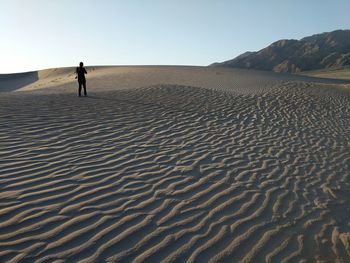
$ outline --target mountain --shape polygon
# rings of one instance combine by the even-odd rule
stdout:
[[[336,31],[313,35],[299,40],[280,40],[273,43],[267,47],[257,52],[246,52],[235,58],[221,63],[215,63],[209,66],[215,66],[241,68],[245,68],[252,69],[294,73],[310,70],[325,69],[340,68],[350,64],[350,30],[336,30]]]

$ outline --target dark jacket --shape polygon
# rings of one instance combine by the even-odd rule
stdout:
[[[86,81],[85,76],[86,73],[87,75],[87,72],[85,68],[83,67],[78,67],[77,66],[76,71],[78,77],[78,81],[80,82],[84,82]]]

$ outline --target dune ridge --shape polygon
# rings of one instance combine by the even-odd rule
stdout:
[[[298,82],[307,82],[332,85],[336,84],[349,86],[350,80],[320,78],[308,76],[284,74],[272,72],[239,69],[190,66],[92,66],[87,68],[88,89],[94,91],[108,91],[128,89],[132,89],[157,85],[179,85],[206,88],[238,93],[248,93],[255,94],[267,91],[277,85],[287,81]],[[76,92],[77,86],[74,67],[69,67],[65,68],[57,68],[24,73],[0,75],[0,92],[12,91],[21,92],[26,91],[49,94],[56,93],[67,93]]]
[[[282,262],[325,261],[348,262],[350,258],[350,144],[350,97],[346,82],[238,70],[182,68],[150,68],[155,73],[145,80],[150,69],[112,76],[117,69],[110,69],[91,77],[89,98],[78,98],[65,81],[37,89],[41,79],[23,88],[23,92],[5,92],[0,94],[0,243],[0,261],[7,262],[252,262]],[[114,81],[125,76],[125,81],[139,74],[129,85]],[[41,80],[56,78],[54,74]]]

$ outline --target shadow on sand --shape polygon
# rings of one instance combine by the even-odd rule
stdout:
[[[38,80],[38,71],[35,71],[31,72],[20,73],[8,74],[0,74],[0,92],[7,92],[14,91],[32,83]]]

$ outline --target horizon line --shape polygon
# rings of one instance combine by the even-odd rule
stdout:
[[[206,67],[210,67],[211,64],[207,65],[203,65],[183,64],[131,64],[123,64],[119,65],[115,64],[99,64],[85,65],[84,63],[84,67],[90,68],[93,67],[201,67],[205,68]],[[75,68],[79,66],[80,65],[75,65],[77,66],[63,66],[53,67],[43,68],[32,70],[25,71],[11,72],[0,72],[0,75],[21,74],[36,72],[53,69]]]

